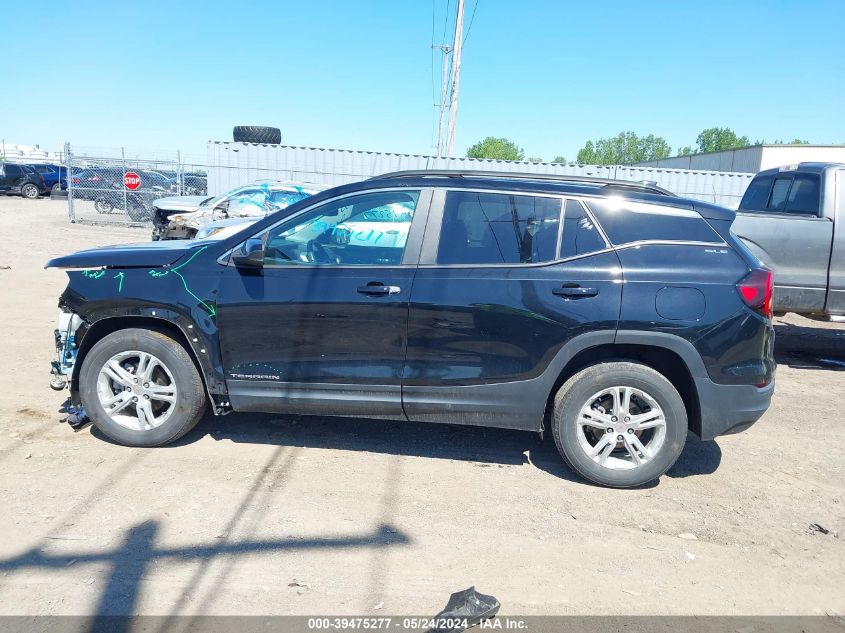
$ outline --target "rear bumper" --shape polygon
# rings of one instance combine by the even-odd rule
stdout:
[[[750,385],[720,385],[713,382],[708,378],[696,378],[696,382],[701,412],[701,440],[711,440],[719,436],[742,432],[756,422],[769,408],[775,385],[774,379],[764,387],[760,388]]]

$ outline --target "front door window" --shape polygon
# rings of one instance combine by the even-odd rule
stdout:
[[[388,266],[401,264],[408,236],[419,197],[419,191],[386,191],[347,197],[332,201],[279,224],[269,230],[264,238],[265,248],[265,265],[325,264],[375,266]]]

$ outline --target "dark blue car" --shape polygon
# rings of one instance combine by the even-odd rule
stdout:
[[[29,167],[33,168],[38,173],[42,175],[44,179],[46,187],[50,190],[67,190],[67,169],[65,166],[52,164],[30,164]]]

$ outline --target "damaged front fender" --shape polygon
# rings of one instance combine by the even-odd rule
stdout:
[[[172,264],[154,267],[106,268],[68,271],[69,283],[58,304],[64,312],[77,316],[81,321],[73,336],[77,348],[70,375],[72,392],[78,391],[78,377],[85,355],[97,341],[114,331],[131,327],[155,329],[168,333],[187,347],[200,369],[209,395],[218,414],[228,405],[225,377],[222,365],[216,319],[219,277],[222,269],[206,245],[195,248]]]

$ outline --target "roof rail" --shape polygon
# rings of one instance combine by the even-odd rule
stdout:
[[[640,182],[620,180],[589,176],[554,174],[542,174],[522,172],[490,171],[486,170],[408,170],[387,173],[369,178],[372,179],[393,179],[415,177],[477,178],[519,179],[524,180],[579,183],[600,185],[610,188],[637,189],[661,195],[675,196],[675,194],[651,182],[644,181]]]

